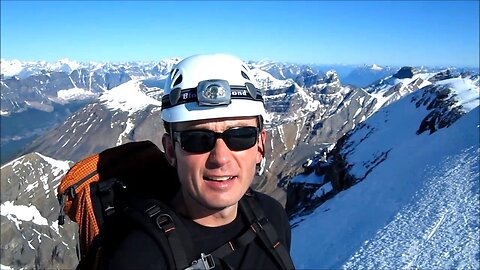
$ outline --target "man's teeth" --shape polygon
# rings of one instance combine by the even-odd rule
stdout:
[[[233,178],[233,176],[226,176],[222,177],[206,177],[207,180],[216,181],[224,181],[229,180]]]

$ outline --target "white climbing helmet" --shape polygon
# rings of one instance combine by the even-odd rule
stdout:
[[[162,120],[169,122],[178,122],[226,117],[247,116],[261,116],[265,119],[266,114],[261,92],[255,85],[254,77],[246,64],[236,57],[223,54],[214,54],[212,55],[197,55],[186,58],[174,66],[166,80],[164,92],[162,99]]]

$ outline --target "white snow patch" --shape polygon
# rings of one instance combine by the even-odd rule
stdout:
[[[0,265],[0,270],[14,270],[14,268],[12,268],[12,267],[1,264]]]
[[[120,145],[125,143],[126,142],[125,140],[131,132],[135,127],[135,125],[132,119],[132,118],[129,117],[126,122],[126,126],[124,130],[119,136],[117,140],[117,144],[115,145]]]
[[[70,88],[72,89],[59,90],[57,93],[57,97],[66,101],[81,100],[93,98],[94,98],[98,95],[91,91],[79,88]]]
[[[68,171],[70,168],[69,161],[57,160],[46,156],[37,152],[35,153],[39,155],[39,156],[51,165],[53,170],[52,173],[53,175],[57,176],[61,173]]]
[[[14,201],[7,201],[1,204],[1,215],[6,217],[10,220],[15,223],[16,227],[20,230],[20,224],[24,221],[30,221],[38,225],[48,225],[47,219],[43,217],[35,206],[14,205]]]

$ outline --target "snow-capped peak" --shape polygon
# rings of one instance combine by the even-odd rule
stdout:
[[[372,70],[379,70],[377,71],[383,70],[383,68],[376,64],[374,64],[369,68]]]
[[[7,77],[15,76],[15,75],[20,73],[22,71],[23,67],[23,65],[21,61],[14,59],[16,60],[8,60],[2,59],[0,62],[1,74],[2,74]]]
[[[324,79],[325,83],[329,83],[331,84],[335,83],[338,84],[340,83],[339,80],[338,76],[335,70],[330,70],[326,72],[325,77]]]
[[[278,89],[291,86],[293,83],[293,81],[289,79],[290,80],[279,80],[275,78],[270,74],[268,72],[264,71],[259,68],[253,68],[252,71],[253,74],[257,84],[261,89]]]
[[[80,64],[74,61],[69,60],[68,58],[63,58],[65,59],[61,59],[52,65],[51,67],[53,71],[58,71],[63,72],[70,73],[81,66]]]
[[[108,108],[112,110],[119,110],[129,112],[130,115],[144,108],[149,105],[161,106],[161,102],[148,96],[141,91],[141,81],[139,80],[133,79],[114,88],[110,90],[105,93],[99,98],[102,103]]]

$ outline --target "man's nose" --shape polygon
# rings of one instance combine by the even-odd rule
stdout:
[[[213,166],[218,167],[222,166],[230,161],[231,151],[228,147],[223,139],[219,138],[218,138],[214,147],[209,153],[208,162],[210,164]]]

